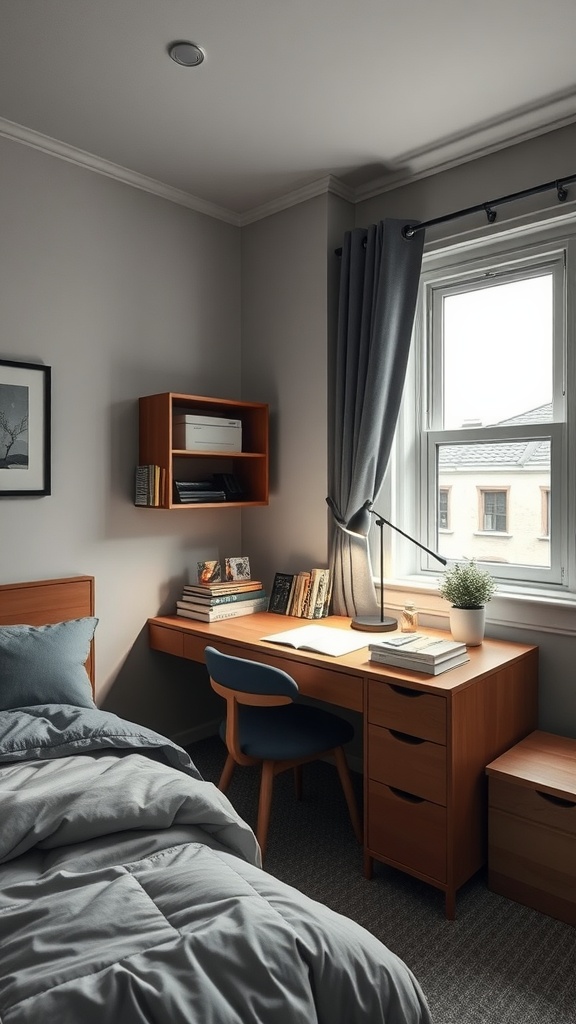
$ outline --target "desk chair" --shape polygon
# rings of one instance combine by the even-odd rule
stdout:
[[[334,758],[356,838],[362,843],[362,828],[343,746],[354,734],[353,725],[335,714],[316,707],[292,703],[299,692],[297,682],[286,672],[265,664],[224,654],[209,646],[204,651],[212,688],[227,702],[226,718],[220,728],[220,734],[226,745],[228,754],[218,785],[221,792],[226,792],[236,765],[262,765],[256,834],[264,860],[270,816],[274,775],[291,768],[295,768],[297,797],[301,795],[301,765],[331,754]]]

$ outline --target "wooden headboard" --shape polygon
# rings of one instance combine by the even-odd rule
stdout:
[[[73,577],[21,583],[0,585],[0,625],[27,624],[37,626],[94,615],[94,578],[90,576],[77,576]],[[94,645],[92,644],[86,667],[93,689],[95,684],[94,661]]]

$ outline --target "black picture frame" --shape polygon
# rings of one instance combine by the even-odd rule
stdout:
[[[0,359],[0,497],[45,496],[51,494],[51,367],[39,364]]]

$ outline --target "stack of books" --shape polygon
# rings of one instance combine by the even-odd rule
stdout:
[[[295,574],[279,572],[275,574],[268,610],[275,613],[308,618],[321,618],[328,615],[331,596],[331,587],[330,570],[326,568],[316,568]]]
[[[261,581],[251,580],[220,581],[211,583],[198,583],[184,586],[181,599],[176,602],[176,615],[207,622],[212,622],[267,610],[268,598]]]
[[[369,644],[369,660],[376,663],[423,673],[430,675],[437,675],[470,661],[466,645],[460,642],[435,638],[418,633],[419,634],[394,635],[382,641],[377,641]]]
[[[174,480],[175,499],[182,504],[196,504],[218,502],[223,502],[228,499],[224,490],[216,487],[213,480],[197,481],[178,481]]]

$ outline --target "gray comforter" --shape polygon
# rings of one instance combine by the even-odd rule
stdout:
[[[430,1017],[418,984],[404,963],[364,929],[263,872],[254,835],[215,786],[202,780],[184,751],[163,737],[101,712],[58,705],[0,713],[0,1022],[8,1024],[240,1024],[429,1024]]]

